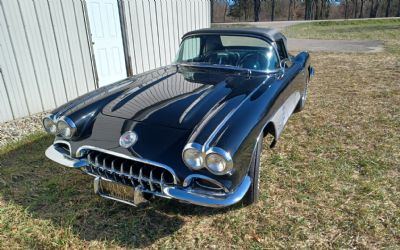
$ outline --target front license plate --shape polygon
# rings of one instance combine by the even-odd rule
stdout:
[[[96,194],[98,194],[103,197],[125,203],[131,205],[136,205],[138,204],[137,200],[138,200],[136,196],[141,196],[141,191],[140,193],[132,187],[128,186],[122,184],[97,177],[94,181],[94,190]]]

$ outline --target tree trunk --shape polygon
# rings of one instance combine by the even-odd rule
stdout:
[[[274,21],[275,7],[275,0],[271,0],[272,4],[271,2],[271,21]]]
[[[259,16],[261,4],[261,1],[259,0],[254,0],[254,21],[257,22],[259,21]]]
[[[378,1],[372,1],[373,4],[371,8],[371,13],[370,17],[372,18],[376,18],[377,16],[377,12],[379,8],[380,0],[376,0]]]
[[[292,8],[293,0],[291,0],[289,1],[288,16],[288,20],[287,18],[288,21],[291,20],[292,12]]]
[[[393,2],[391,0],[387,0],[387,4],[386,8],[385,17],[389,17],[390,13],[391,2]]]
[[[224,12],[223,20],[224,24],[226,20],[226,15],[228,8],[228,3],[229,2],[225,1],[225,5]]]
[[[400,17],[400,0],[399,1],[398,6],[397,17]]]
[[[363,18],[363,11],[364,1],[366,0],[361,0],[361,4],[360,9],[359,18]]]
[[[348,6],[348,0],[345,0],[345,14],[344,12],[345,16],[344,18],[347,19],[348,17],[347,18]]]
[[[319,2],[320,1],[316,0],[315,4],[315,8],[314,19],[317,20],[319,19],[319,9],[320,7]]]
[[[358,0],[354,0],[353,7],[354,10],[353,17],[354,18],[358,17],[357,16],[357,10],[358,4]]]
[[[330,8],[331,4],[330,1],[328,1],[326,6],[325,13],[325,19],[328,19],[330,15]]]
[[[320,11],[319,15],[320,19],[324,19],[324,18],[323,14],[326,7],[326,2],[325,0],[321,0],[321,4]]]

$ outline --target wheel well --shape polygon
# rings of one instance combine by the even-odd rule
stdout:
[[[275,146],[276,142],[276,130],[274,125],[273,122],[270,122],[264,127],[263,132],[263,136],[264,138],[270,135],[274,138],[273,139],[270,145],[270,148],[273,148]]]

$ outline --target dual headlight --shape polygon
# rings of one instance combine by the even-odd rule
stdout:
[[[50,116],[43,118],[43,126],[47,133],[55,135],[59,135],[66,139],[68,139],[72,138],[76,131],[76,126],[72,120],[70,118],[66,117],[62,117],[56,121]]]
[[[229,153],[224,150],[220,148],[215,147],[211,147],[207,152],[203,152],[200,144],[195,143],[191,143],[186,145],[182,153],[184,164],[185,162],[186,166],[193,170],[198,170],[205,167],[212,173],[216,175],[223,175],[228,173],[232,170],[233,164],[232,159]]]

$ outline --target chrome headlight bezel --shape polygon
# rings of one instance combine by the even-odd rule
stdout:
[[[50,114],[42,119],[42,124],[46,132],[50,134],[55,135],[57,134],[57,125],[52,116]],[[51,126],[53,126],[54,130],[51,129]]]
[[[182,152],[182,159],[185,164],[189,169],[194,170],[198,170],[204,167],[204,158],[201,145],[197,143],[188,143],[184,148]],[[191,162],[189,161],[188,160],[187,154],[191,153],[190,152],[197,154],[199,154],[198,155],[197,159]]]
[[[217,175],[225,175],[230,173],[233,169],[233,160],[229,152],[226,151],[221,148],[217,147],[211,147],[211,148],[207,150],[205,160],[205,165],[209,172],[210,171],[212,174]],[[224,166],[223,170],[219,171],[215,171],[210,165],[209,163],[210,157],[214,157],[212,156],[220,157],[224,162]]]
[[[75,134],[77,129],[75,123],[69,118],[65,116],[62,116],[57,122],[57,134],[61,136],[65,139],[71,139]],[[62,126],[65,125],[65,127],[64,128],[60,127]],[[69,131],[68,133],[65,131]]]

